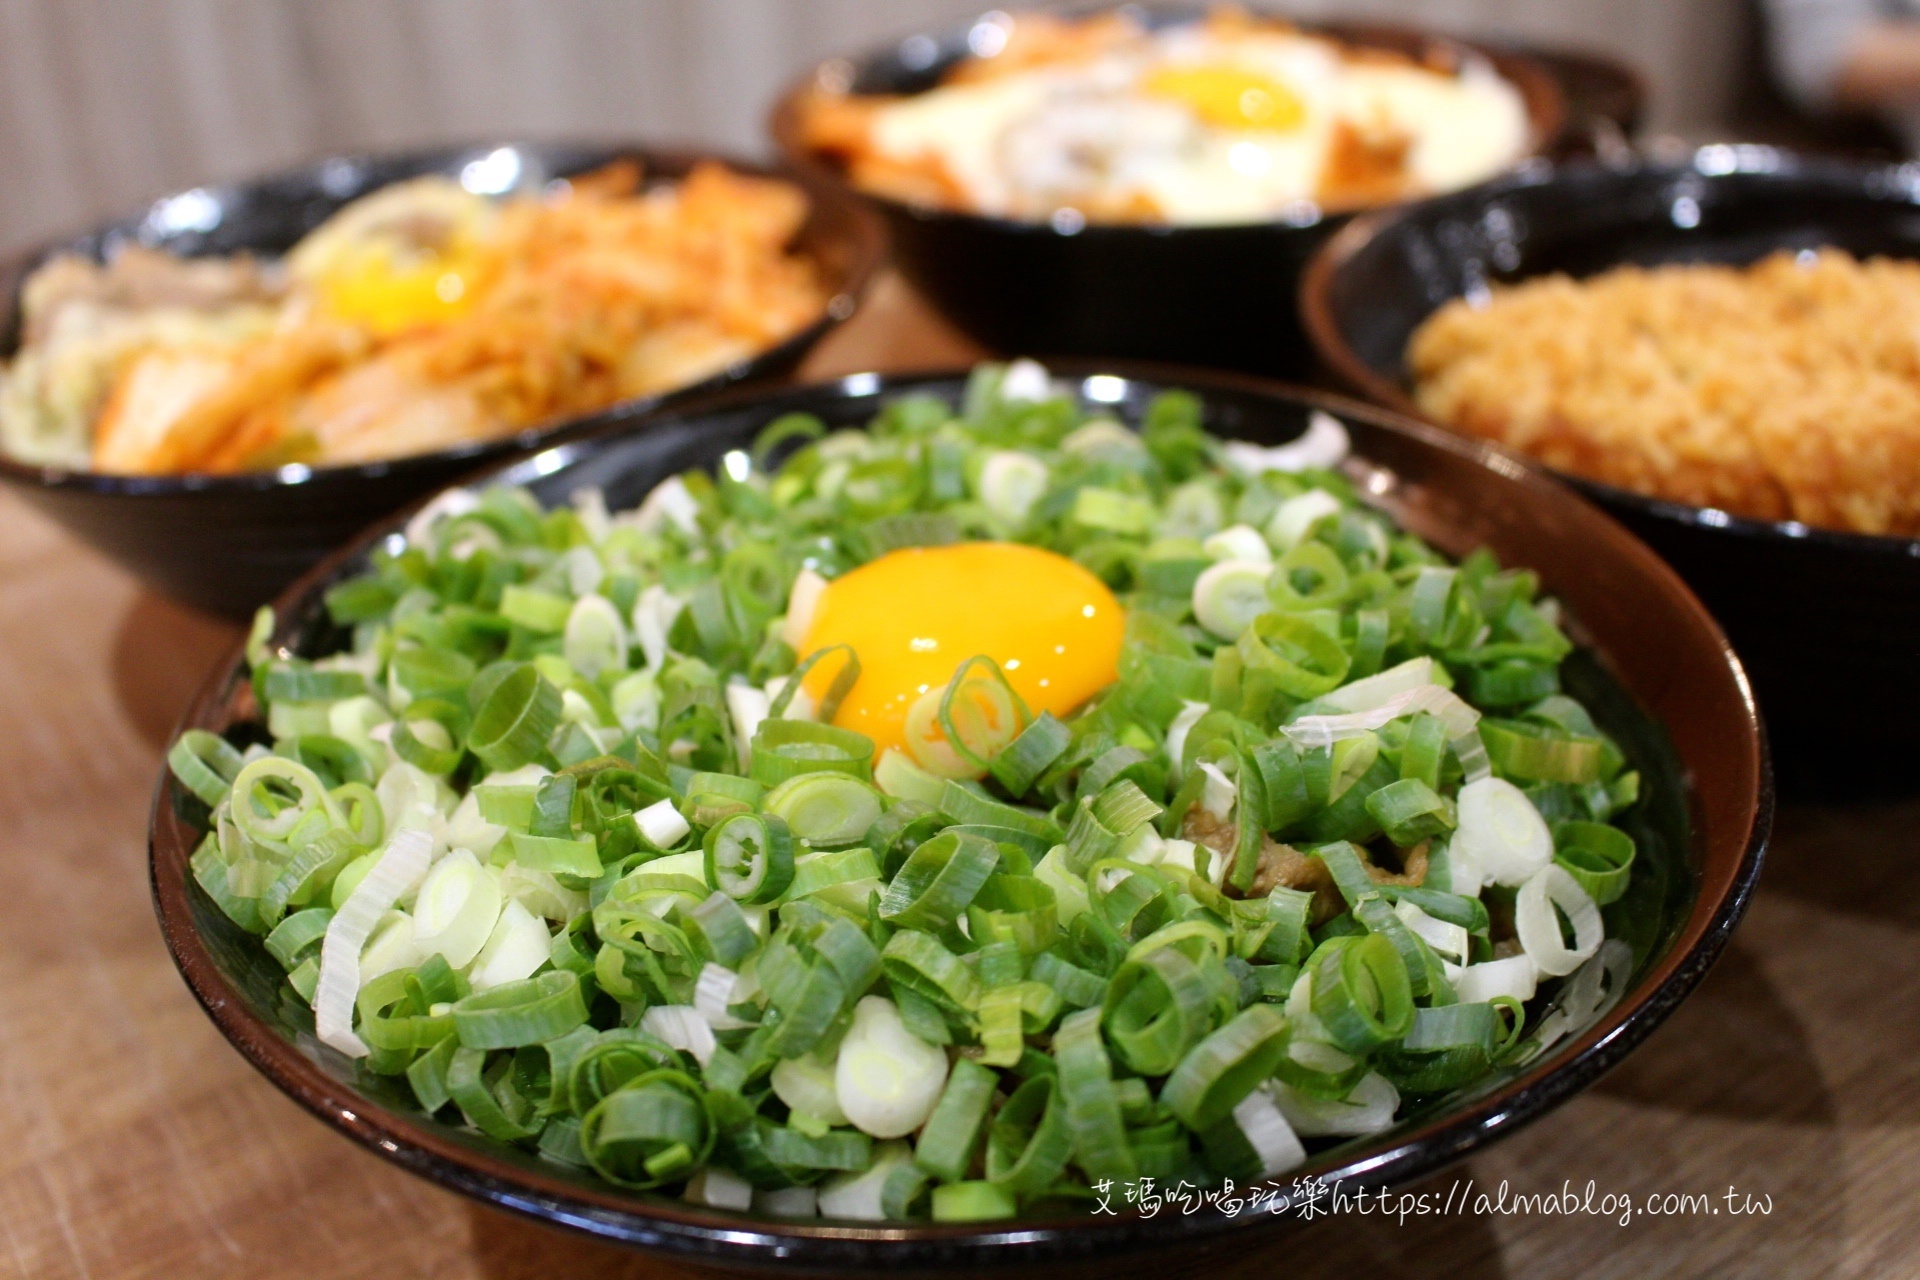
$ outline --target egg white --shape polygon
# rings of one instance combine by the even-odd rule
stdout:
[[[1528,119],[1518,91],[1489,68],[1474,66],[1456,78],[1409,66],[1347,62],[1330,42],[1283,31],[1220,33],[1188,26],[1159,33],[1140,46],[1080,64],[1031,70],[982,81],[946,86],[893,103],[876,113],[873,142],[880,151],[899,160],[936,156],[976,210],[1001,216],[1042,217],[1062,207],[1116,207],[1132,192],[1144,193],[1166,221],[1185,226],[1266,220],[1311,203],[1320,189],[1333,133],[1343,119],[1370,133],[1385,130],[1411,138],[1407,169],[1415,190],[1449,191],[1492,175],[1524,152]],[[1273,80],[1300,101],[1303,118],[1290,128],[1235,129],[1209,124],[1182,102],[1148,93],[1140,86],[1153,71],[1168,66],[1233,67]]]

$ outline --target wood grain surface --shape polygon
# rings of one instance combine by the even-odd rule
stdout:
[[[667,1280],[685,1269],[533,1225],[446,1193],[347,1144],[285,1100],[226,1046],[173,972],[152,917],[145,867],[144,818],[173,718],[236,633],[157,598],[8,495],[0,497],[0,1125],[0,1275],[48,1280],[219,1279]],[[1777,1277],[1920,1276],[1920,900],[1911,891],[1920,803],[1783,813],[1757,901],[1716,970],[1665,1026],[1597,1087],[1458,1169],[1412,1190],[1455,1208],[1397,1219],[1373,1211],[1326,1218],[1254,1253],[1191,1265],[1214,1277]],[[807,375],[956,364],[975,354],[889,278],[866,311],[810,360]],[[1584,1190],[1591,1181],[1596,1197],[1632,1197],[1632,1221],[1583,1213],[1473,1213],[1476,1197]],[[1672,1217],[1645,1212],[1649,1196],[1708,1196],[1707,1209]],[[1724,1198],[1730,1187],[1769,1211],[1735,1216]]]

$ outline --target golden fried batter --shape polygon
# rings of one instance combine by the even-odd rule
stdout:
[[[1498,289],[1484,306],[1457,300],[1437,311],[1414,335],[1407,352],[1421,409],[1464,433],[1497,440],[1560,469],[1649,495],[1761,519],[1785,519],[1868,534],[1920,535],[1920,263],[1823,253],[1777,254],[1747,268],[1700,265],[1618,268],[1581,282],[1557,274]]]

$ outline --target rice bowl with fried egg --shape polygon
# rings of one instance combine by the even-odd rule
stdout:
[[[1076,215],[1095,222],[1221,225],[1351,209],[1458,189],[1491,176],[1518,160],[1531,146],[1528,110],[1521,91],[1484,61],[1468,57],[1456,68],[1439,68],[1395,52],[1362,47],[1223,9],[1198,22],[1153,31],[1118,13],[1068,20],[1035,13],[1005,20],[985,50],[957,63],[927,92],[900,97],[815,90],[801,104],[801,133],[808,148],[843,165],[856,187],[916,204],[1032,221]]]

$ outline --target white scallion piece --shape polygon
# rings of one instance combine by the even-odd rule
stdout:
[[[1048,468],[1038,459],[1019,451],[1003,450],[989,453],[983,463],[977,487],[977,497],[990,511],[1004,520],[1017,524],[1024,521],[1034,505],[1045,492],[1049,481]]]
[[[885,793],[896,798],[914,800],[938,808],[946,780],[924,769],[905,751],[891,746],[882,750],[873,770],[874,783]]]
[[[1507,780],[1489,777],[1466,783],[1457,795],[1458,826],[1450,844],[1450,852],[1465,852],[1493,884],[1518,887],[1552,863],[1554,852],[1553,840],[1546,823],[1524,793]]]
[[[352,1029],[354,1003],[361,985],[360,959],[363,948],[382,917],[425,876],[432,859],[432,836],[416,827],[397,830],[380,855],[329,923],[322,945],[321,962],[314,1003],[317,1035],[327,1044],[350,1057],[363,1057],[370,1051]]]
[[[1464,780],[1470,784],[1492,776],[1491,761],[1477,728],[1473,732],[1451,740],[1450,744],[1462,767]]]
[[[664,799],[634,813],[633,820],[640,834],[657,849],[670,849],[689,833],[690,827],[672,800]]]
[[[658,730],[663,697],[658,683],[650,672],[640,671],[624,677],[615,683],[609,694],[609,701],[617,721],[624,730],[635,732],[642,730],[652,733]]]
[[[1202,761],[1200,767],[1207,778],[1202,789],[1200,800],[1201,807],[1218,821],[1225,822],[1231,814],[1237,795],[1236,784],[1210,761]]]
[[[475,958],[491,936],[502,910],[502,886],[490,870],[482,866],[473,852],[457,848],[435,864],[422,883],[414,906],[415,938],[422,957],[439,953],[453,969],[463,968]]]
[[[1065,868],[1065,845],[1056,845],[1049,850],[1035,867],[1034,875],[1052,889],[1055,895],[1057,919],[1062,928],[1070,923],[1072,919],[1091,908],[1085,878],[1074,875]]]
[[[1116,856],[1145,865],[1156,865],[1164,860],[1167,842],[1158,832],[1151,822],[1144,822],[1125,838],[1116,851]]]
[[[809,691],[803,685],[795,688],[780,718],[787,720],[814,720],[817,706]],[[769,680],[763,690],[770,704],[780,697],[790,682],[791,677],[777,676]]]
[[[762,690],[739,679],[726,684],[724,693],[733,725],[737,757],[741,772],[746,773],[751,762],[752,740],[760,725],[769,716],[770,700]]]
[[[1053,394],[1051,377],[1046,367],[1031,359],[1021,358],[1013,361],[1006,367],[998,388],[999,398],[1004,401],[1038,402],[1049,399]]]
[[[605,540],[612,527],[612,521],[607,507],[603,490],[598,486],[584,486],[571,494],[571,504],[591,539],[597,544]]]
[[[444,824],[439,807],[445,785],[410,763],[395,759],[374,786],[387,831],[397,831],[402,828],[421,828],[436,836],[444,833]],[[444,795],[451,797],[451,790],[446,790]]]
[[[569,592],[577,599],[586,597],[594,592],[606,576],[605,567],[592,546],[580,545],[568,549],[559,560],[566,570]]]
[[[1257,475],[1270,470],[1296,472],[1311,468],[1329,469],[1336,466],[1348,456],[1351,446],[1348,433],[1339,420],[1323,411],[1315,410],[1310,414],[1307,429],[1300,437],[1281,446],[1262,446],[1244,441],[1229,441],[1224,448],[1229,462],[1247,475]]]
[[[586,680],[593,681],[604,670],[622,670],[626,667],[628,647],[627,629],[613,603],[603,596],[583,593],[575,602],[568,616],[563,635],[563,656]]]
[[[1256,1088],[1235,1107],[1232,1113],[1234,1121],[1262,1163],[1261,1178],[1271,1177],[1305,1163],[1306,1149],[1268,1093]]]
[[[685,852],[652,859],[644,865],[643,874],[654,876],[684,876],[704,881],[704,854],[701,849],[695,848]],[[663,901],[672,895],[662,895]],[[670,902],[667,909],[672,909]]]
[[[1276,547],[1284,551],[1300,543],[1319,522],[1339,515],[1342,507],[1338,499],[1324,490],[1313,489],[1282,502],[1269,522],[1266,531],[1267,538]]]
[[[1469,953],[1469,933],[1464,927],[1434,918],[1412,902],[1402,901],[1396,905],[1395,911],[1414,934],[1422,939],[1443,958],[1459,963],[1464,963]]]
[[[1400,1098],[1393,1084],[1377,1072],[1368,1072],[1345,1099],[1333,1100],[1310,1097],[1279,1081],[1270,1084],[1271,1096],[1293,1131],[1301,1137],[1358,1136],[1381,1132],[1392,1126]]]
[[[584,696],[574,689],[562,690],[562,721],[570,721],[591,732],[601,727],[597,712]]]
[[[1192,605],[1196,619],[1209,632],[1223,640],[1236,640],[1257,616],[1271,608],[1266,589],[1271,565],[1249,560],[1227,560],[1212,565],[1197,576],[1192,593]]]
[[[473,990],[480,991],[529,977],[551,958],[551,934],[546,924],[515,899],[507,899],[493,930],[472,963],[469,978]]]
[[[537,786],[539,782],[553,774],[545,767],[536,763],[530,763],[510,770],[492,772],[481,780],[481,785],[498,786]]]
[[[664,663],[667,652],[667,637],[686,602],[667,592],[663,586],[655,584],[643,590],[635,603],[632,615],[633,636],[645,655],[648,672],[658,672]]]
[[[1194,725],[1211,709],[1208,703],[1188,700],[1183,702],[1182,708],[1169,725],[1164,745],[1164,751],[1169,761],[1174,778],[1178,780],[1181,774],[1185,742]]]
[[[1444,854],[1447,867],[1446,883],[1432,886],[1466,897],[1479,897],[1487,882],[1486,875],[1477,858],[1470,851],[1454,847],[1449,843]]]
[[[1264,536],[1257,530],[1247,524],[1236,524],[1212,534],[1203,541],[1203,552],[1215,561],[1240,560],[1260,564],[1272,564],[1272,554]]]
[[[1620,939],[1608,939],[1563,985],[1558,999],[1541,1020],[1529,1038],[1529,1048],[1523,1060],[1530,1060],[1568,1036],[1582,1032],[1613,1008],[1624,993],[1632,970],[1632,949]]]
[[[944,1050],[919,1039],[907,1030],[896,1006],[882,996],[866,996],[856,1005],[851,1026],[841,1044],[835,1074],[837,1099],[852,1125],[879,1139],[901,1137],[918,1129],[930,1115],[946,1081],[948,1062]]]
[[[672,1047],[690,1053],[703,1068],[708,1064],[717,1045],[712,1029],[695,1007],[684,1005],[662,1005],[648,1008],[642,1016],[640,1029],[657,1037]]]
[[[1223,885],[1226,871],[1231,862],[1230,856],[1210,846],[1194,846],[1206,850],[1205,866],[1198,871],[1204,880],[1217,887]]]
[[[1436,665],[1432,657],[1423,655],[1406,661],[1367,677],[1347,683],[1318,699],[1317,703],[1340,712],[1358,712],[1370,710],[1385,703],[1394,697],[1418,687],[1438,683],[1434,678]]]
[[[332,733],[360,749],[383,766],[387,758],[384,748],[368,749],[374,740],[370,734],[380,726],[389,724],[393,721],[386,709],[370,696],[362,695],[337,702],[328,708],[328,724]]]
[[[562,886],[550,872],[529,869],[514,861],[497,872],[502,893],[517,901],[535,915],[557,923],[566,923],[587,910],[589,906],[587,893]]]
[[[1561,866],[1550,864],[1528,879],[1516,895],[1514,910],[1515,930],[1523,950],[1543,976],[1563,976],[1573,971],[1596,952],[1605,935],[1600,909],[1576,880]],[[1558,914],[1563,912],[1574,933],[1574,945],[1566,946]]]
[[[817,1209],[821,1217],[876,1221],[886,1218],[882,1202],[886,1182],[895,1166],[911,1160],[912,1150],[904,1140],[875,1144],[873,1162],[864,1172],[834,1174],[818,1185]]]
[[[1103,417],[1090,420],[1074,430],[1061,440],[1059,447],[1062,451],[1084,455],[1100,449],[1142,450],[1143,446],[1139,436],[1114,419]]]
[[[661,482],[648,494],[632,517],[632,524],[642,532],[656,533],[669,523],[683,533],[691,534],[697,531],[698,504],[679,475],[675,475]]]
[[[1465,966],[1453,979],[1456,997],[1463,1003],[1487,1002],[1497,996],[1509,996],[1524,1003],[1533,998],[1537,988],[1538,973],[1531,958],[1524,954]]]
[[[1370,709],[1329,715],[1305,715],[1282,727],[1282,732],[1296,743],[1309,749],[1329,746],[1336,742],[1376,730],[1393,720],[1425,712],[1436,715],[1447,725],[1450,741],[1457,741],[1469,734],[1477,734],[1479,714],[1451,691],[1435,684],[1424,684],[1397,694]]]
[[[801,651],[817,610],[819,602],[828,585],[828,580],[811,568],[802,568],[797,575],[789,594],[786,613],[782,625],[782,640],[802,656]]]
[[[1297,1025],[1286,1050],[1290,1059],[1308,1069],[1330,1075],[1339,1075],[1353,1068],[1357,1060],[1322,1037],[1328,1034],[1322,1022],[1309,1012],[1304,1019],[1296,1019]]]
[[[744,1179],[724,1169],[708,1165],[695,1172],[685,1186],[684,1199],[690,1203],[744,1212],[753,1206],[754,1194],[753,1187]]]
[[[455,487],[444,491],[431,500],[409,519],[404,530],[406,541],[410,547],[432,553],[432,528],[443,519],[456,518],[476,510],[480,504],[479,498],[470,490],[463,487]]]
[[[1157,864],[1171,866],[1183,871],[1195,870],[1194,856],[1198,846],[1193,842],[1182,839],[1164,839],[1161,843]]]
[[[838,1102],[835,1065],[823,1061],[813,1052],[795,1058],[781,1059],[771,1071],[770,1082],[774,1092],[793,1114],[826,1127],[845,1125],[849,1120]]]
[[[737,1002],[735,993],[739,984],[739,973],[713,962],[708,962],[703,967],[696,981],[694,1007],[713,1030],[719,1031],[744,1029],[755,1024],[735,1017],[728,1011],[729,1006]]]
[[[815,1187],[803,1185],[771,1191],[756,1190],[753,1195],[752,1211],[774,1217],[793,1218],[810,1218],[818,1215],[818,1191]]]
[[[405,912],[394,910],[385,914],[362,953],[360,960],[362,986],[385,973],[418,964],[423,956],[416,943],[416,922]]]

